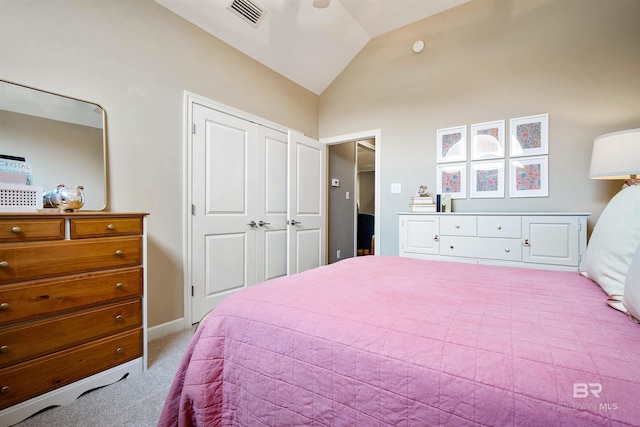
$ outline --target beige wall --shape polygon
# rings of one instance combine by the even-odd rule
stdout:
[[[300,131],[317,138],[318,96],[300,87],[183,20],[151,0],[1,0],[0,5],[0,78],[98,103],[106,109],[107,116],[110,211],[149,211],[148,285],[149,325],[153,326],[181,318],[183,314],[183,151],[183,91],[187,90]]]
[[[398,254],[397,211],[406,211],[409,198],[419,185],[426,184],[432,192],[436,187],[436,129],[503,119],[513,118],[542,113],[550,113],[549,198],[509,199],[477,199],[454,200],[454,211],[591,211],[590,228],[608,200],[620,188],[621,182],[589,181],[588,174],[593,137],[603,133],[640,126],[640,2],[635,0],[473,0],[469,3],[373,39],[320,97],[320,137],[325,138],[376,128],[381,128],[382,142],[377,148],[381,153],[381,225],[382,255]],[[427,45],[422,53],[414,54],[410,48],[418,38]],[[390,194],[390,183],[402,183],[402,194]]]

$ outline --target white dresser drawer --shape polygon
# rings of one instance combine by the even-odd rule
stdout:
[[[489,237],[512,238],[521,238],[522,232],[521,217],[517,216],[480,216],[477,218],[478,236],[481,237]]]
[[[440,243],[440,255],[482,259],[490,259],[508,261],[522,261],[522,244],[520,239],[508,239],[498,238],[486,239],[469,237],[447,236],[441,236]]]
[[[457,216],[453,215],[449,216],[443,214],[440,218],[440,235],[457,236],[476,236],[477,232],[476,221],[476,216]]]

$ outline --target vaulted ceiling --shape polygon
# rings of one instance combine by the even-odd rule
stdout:
[[[372,38],[463,3],[470,0],[154,0],[163,6],[261,63],[318,95],[322,93]]]

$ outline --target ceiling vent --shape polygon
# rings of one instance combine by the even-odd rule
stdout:
[[[254,2],[250,0],[232,0],[227,8],[230,10],[242,19],[250,24],[255,27],[257,27],[266,13],[265,9]]]

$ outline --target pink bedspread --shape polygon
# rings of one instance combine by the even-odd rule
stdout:
[[[383,426],[488,425],[548,426],[635,425],[640,424],[640,326],[605,304],[606,296],[595,284],[575,273],[464,264],[391,257],[369,256],[344,261],[297,275],[277,279],[249,288],[228,298],[203,320],[185,353],[162,412],[158,426]]]

